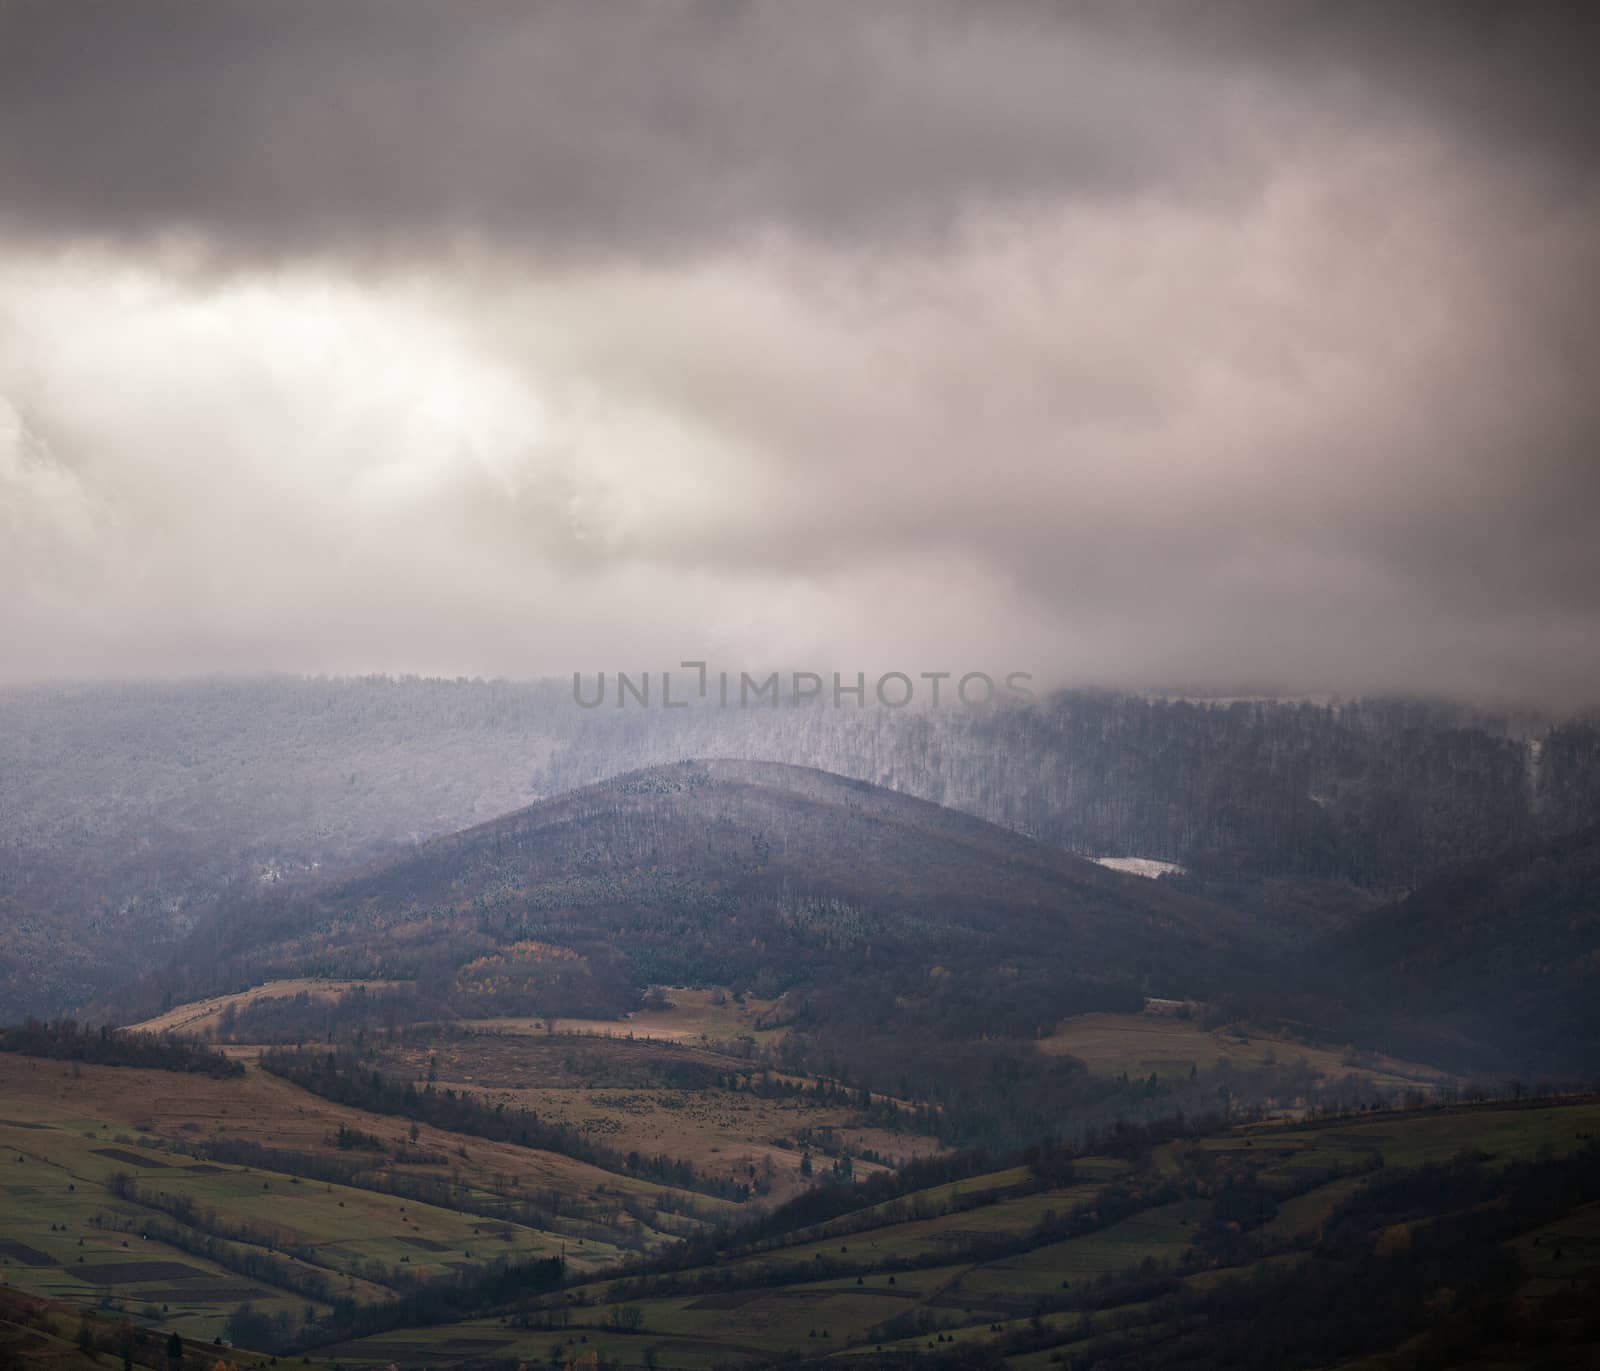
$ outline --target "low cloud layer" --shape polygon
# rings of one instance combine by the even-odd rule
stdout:
[[[132,5],[0,5],[0,676],[269,669],[524,674],[670,665],[688,655],[759,667],[1034,670],[1042,680],[1508,695],[1561,706],[1594,704],[1600,673],[1600,491],[1592,304],[1600,295],[1600,189],[1582,53],[1595,28],[1575,6],[1342,6],[468,6],[455,9]]]

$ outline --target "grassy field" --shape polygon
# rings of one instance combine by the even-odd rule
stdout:
[[[669,1001],[669,1007],[639,1010],[622,1020],[570,1018],[504,1017],[463,1021],[466,1025],[504,1033],[586,1035],[675,1042],[723,1048],[746,1040],[753,1046],[764,1046],[784,1036],[780,1003],[748,996],[741,1000],[717,988],[658,987],[659,992]]]
[[[497,1259],[563,1255],[571,1270],[604,1270],[629,1251],[660,1244],[732,1209],[726,1202],[643,1182],[553,1154],[419,1127],[332,1104],[253,1068],[230,1080],[0,1056],[0,1281],[19,1290],[154,1319],[194,1337],[216,1337],[230,1312],[247,1301],[258,1314],[325,1315],[327,1302],[306,1293],[308,1279],[322,1279],[329,1297],[364,1302],[387,1299],[408,1282],[474,1269]],[[365,1164],[379,1186],[446,1182],[448,1205],[282,1171],[204,1160],[196,1154],[241,1138],[299,1156]],[[208,1219],[185,1226],[221,1243],[228,1259],[164,1243],[145,1229],[173,1222],[172,1204],[180,1200]],[[335,1145],[341,1126],[380,1139],[390,1152],[352,1152]],[[517,1204],[544,1216],[538,1224],[464,1211]],[[298,1281],[240,1272],[263,1258],[289,1265]]]
[[[0,1057],[0,1116],[75,1130],[81,1125],[175,1139],[191,1146],[238,1137],[273,1147],[337,1156],[334,1138],[340,1125],[372,1134],[394,1150],[405,1148],[448,1159],[443,1172],[467,1189],[491,1196],[556,1190],[577,1200],[591,1194],[649,1201],[671,1188],[622,1176],[555,1153],[457,1135],[422,1124],[413,1140],[406,1119],[374,1115],[324,1100],[253,1067],[239,1080],[220,1080],[167,1072],[68,1064],[22,1057]],[[713,1216],[730,1208],[725,1202],[680,1192],[677,1199],[687,1210]],[[392,1163],[391,1169],[401,1175],[437,1179],[440,1165]]]
[[[1142,1160],[1089,1159],[1071,1185],[1019,1195],[1025,1175],[1013,1170],[937,1187],[850,1218],[873,1226],[849,1234],[802,1230],[762,1253],[731,1252],[716,1266],[672,1274],[675,1291],[611,1280],[581,1284],[492,1317],[439,1328],[406,1330],[320,1350],[350,1368],[385,1364],[445,1366],[480,1360],[568,1365],[588,1352],[620,1366],[706,1367],[763,1364],[787,1355],[871,1363],[881,1355],[941,1353],[976,1344],[991,1350],[1032,1342],[1005,1360],[1014,1367],[1043,1367],[1111,1345],[1130,1326],[1158,1335],[1164,1307],[1132,1285],[1124,1299],[1117,1284],[1167,1278],[1170,1288],[1206,1291],[1254,1270],[1291,1272],[1310,1259],[1307,1234],[1346,1195],[1393,1169],[1480,1152],[1495,1166],[1532,1157],[1569,1154],[1600,1126],[1600,1101],[1576,1103],[1464,1107],[1352,1117],[1325,1124],[1259,1126],[1161,1150]],[[1600,1270],[1600,1205],[1590,1204],[1516,1240],[1526,1273],[1518,1293],[1531,1307],[1559,1297]],[[1227,1231],[1216,1219],[1219,1188],[1244,1175],[1293,1195],[1235,1262],[1204,1255],[1199,1238]],[[1148,1203],[1066,1239],[1045,1240],[1047,1214],[1093,1213],[1113,1195],[1161,1194],[1174,1175],[1187,1176],[1195,1193]],[[1010,1243],[1016,1249],[979,1259],[958,1255],[971,1238]],[[1317,1182],[1332,1166],[1360,1172]],[[816,1280],[796,1272],[818,1266]]]
[[[1026,1296],[1069,1287],[1072,1283],[1137,1267],[1146,1260],[1174,1263],[1190,1246],[1196,1229],[1211,1211],[1209,1200],[1187,1199],[1147,1210],[1091,1235],[1042,1246],[1017,1257],[994,1262],[972,1272],[962,1284],[972,1292],[992,1297]]]
[[[1081,1358],[1115,1350],[1129,1327],[1161,1327],[1176,1291],[1208,1297],[1240,1273],[1296,1270],[1339,1207],[1378,1177],[1475,1154],[1499,1176],[1514,1162],[1569,1155],[1600,1132],[1600,1100],[1444,1106],[1252,1125],[1107,1156],[1079,1158],[1051,1185],[1022,1164],[933,1186],[757,1243],[721,1239],[715,1263],[634,1277],[627,1262],[741,1213],[736,1205],[626,1177],[564,1156],[466,1136],[334,1104],[253,1067],[235,1080],[0,1056],[0,1288],[211,1343],[241,1305],[291,1326],[327,1314],[333,1301],[374,1306],[429,1280],[470,1275],[500,1258],[563,1257],[568,1283],[460,1322],[396,1330],[313,1349],[316,1359],[347,1368],[578,1364],[590,1355],[622,1367],[763,1365],[784,1357],[861,1359],[970,1350],[1041,1368],[1049,1351]],[[737,1168],[794,1151],[798,1135],[856,1141],[865,1135],[849,1104],[767,1099],[725,1085],[749,1063],[703,1043],[566,1035],[432,1031],[386,1042],[372,1059],[399,1076],[535,1107],[549,1119],[614,1121],[595,1135],[612,1147],[651,1142],[658,1150]],[[1587,1203],[1515,1238],[1522,1306],[1569,1322],[1574,1292],[1600,1275],[1600,1203]],[[280,1150],[292,1163],[241,1165],[205,1151],[242,1139]],[[1241,1185],[1263,1196],[1247,1239],[1227,1200]],[[1175,1019],[1155,1023],[1169,1041],[1215,1038]],[[393,1189],[442,1182],[431,1200]],[[168,1230],[180,1198],[189,1228]],[[315,1173],[321,1164],[362,1167],[357,1173]]]
[[[1278,1158],[1285,1172],[1347,1160],[1353,1156],[1378,1154],[1390,1166],[1409,1166],[1446,1161],[1468,1150],[1481,1151],[1501,1161],[1534,1159],[1544,1149],[1567,1151],[1600,1129],[1600,1104],[1585,1101],[1556,1107],[1460,1106],[1413,1111],[1391,1111],[1358,1121],[1306,1122],[1291,1125],[1240,1128],[1234,1135],[1202,1141],[1199,1146],[1209,1151],[1234,1152],[1265,1147]]]
[[[134,1169],[102,1152],[121,1150],[95,1145],[103,1140],[78,1138],[51,1128],[28,1130],[0,1124],[0,1141],[7,1164],[7,1183],[0,1187],[0,1273],[11,1288],[68,1302],[150,1317],[191,1337],[208,1338],[220,1332],[226,1313],[247,1300],[264,1313],[299,1313],[308,1302],[323,1314],[328,1307],[287,1289],[240,1276],[220,1265],[120,1228],[124,1222],[138,1223],[141,1207],[115,1200],[103,1183],[115,1169]],[[162,1165],[174,1189],[193,1180],[177,1165]]]
[[[938,1151],[938,1143],[926,1135],[874,1125],[852,1101],[823,1099],[814,1080],[781,1077],[805,1086],[805,1094],[767,1097],[755,1090],[724,1087],[720,1082],[736,1078],[752,1084],[762,1075],[743,1058],[712,1048],[677,1041],[512,1033],[454,1029],[431,1040],[412,1040],[379,1049],[374,1059],[386,1074],[476,1094],[493,1104],[535,1111],[541,1118],[571,1126],[597,1143],[620,1152],[662,1153],[690,1162],[703,1176],[743,1183],[760,1182],[763,1193],[779,1200],[805,1187],[800,1168],[805,1151],[832,1156],[845,1149],[898,1162]],[[880,1168],[871,1161],[857,1162],[862,1174]]]
[[[1067,1055],[1079,1059],[1095,1074],[1139,1078],[1154,1074],[1159,1078],[1187,1077],[1193,1068],[1205,1072],[1223,1063],[1242,1069],[1292,1066],[1302,1061],[1317,1075],[1332,1080],[1357,1074],[1383,1088],[1432,1087],[1448,1082],[1449,1076],[1431,1068],[1380,1055],[1304,1044],[1236,1026],[1207,1030],[1195,1021],[1157,1013],[1131,1014],[1093,1013],[1066,1019],[1038,1047],[1048,1055]]]
[[[576,1270],[605,1268],[623,1253],[619,1246],[507,1222],[498,1222],[359,1188],[317,1182],[263,1169],[200,1163],[155,1147],[112,1145],[104,1134],[84,1137],[54,1126],[26,1128],[0,1124],[0,1140],[9,1173],[0,1193],[0,1271],[8,1284],[37,1294],[149,1316],[158,1307],[162,1323],[190,1336],[210,1337],[221,1331],[226,1315],[245,1301],[264,1314],[328,1312],[328,1304],[259,1276],[241,1276],[226,1265],[147,1237],[146,1226],[168,1218],[160,1202],[182,1195],[233,1229],[248,1224],[261,1241],[227,1243],[231,1252],[268,1252],[304,1273],[322,1275],[337,1296],[362,1302],[392,1298],[399,1278],[425,1279],[504,1257],[566,1256]],[[135,1177],[137,1197],[118,1197],[107,1184],[116,1172]]]

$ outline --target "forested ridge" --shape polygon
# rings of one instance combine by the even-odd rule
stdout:
[[[1593,1073],[1600,1058],[1600,823],[1560,837],[1528,843],[1465,864],[1427,882],[1398,903],[1365,916],[1314,945],[1313,961],[1323,973],[1313,982],[1331,1024],[1367,1016],[1386,1021],[1389,1045],[1433,1060],[1484,1063],[1483,1048],[1498,1049],[1507,1068],[1519,1060],[1543,1063],[1544,1070],[1581,1077]]]
[[[1588,1039],[1567,1031],[1569,1051],[1554,1051],[1588,989],[1588,963],[1552,980],[1538,961],[1484,958],[1488,981],[1471,986],[1449,1021],[1430,1016],[1429,966],[1369,959],[1360,980],[1344,944],[1309,935],[1299,940],[1185,881],[1120,874],[990,824],[842,776],[771,764],[720,761],[651,768],[574,792],[423,846],[354,878],[223,910],[198,927],[171,966],[130,986],[121,1002],[131,1021],[178,1003],[295,975],[405,982],[405,989],[352,993],[309,1015],[297,1034],[291,1005],[246,1006],[230,1021],[283,1041],[393,1029],[396,1017],[491,1020],[496,1016],[621,1015],[638,1008],[652,985],[722,986],[772,1003],[768,1018],[785,1036],[760,1052],[761,1066],[934,1105],[928,1130],[950,1145],[1021,1145],[1071,1116],[1079,1129],[1179,1108],[1204,1111],[1222,1090],[1240,1102],[1318,1098],[1328,1087],[1292,1059],[1221,1076],[1204,1060],[1189,1080],[1094,1077],[1069,1055],[1041,1055],[1036,1044],[1074,1014],[1140,1011],[1147,996],[1210,1003],[1217,1022],[1268,1021],[1292,1039],[1400,1051],[1465,1072],[1589,1079]],[[1516,1020],[1534,995],[1551,1032],[1529,1036]],[[1371,915],[1373,928],[1390,929],[1408,917],[1403,906]],[[1514,938],[1514,912],[1501,910],[1487,922]]]
[[[396,855],[413,843],[631,769],[700,755],[783,761],[841,773],[973,814],[1083,855],[1135,855],[1177,862],[1237,903],[1258,899],[1262,880],[1312,881],[1387,894],[1413,887],[1450,864],[1578,827],[1600,810],[1600,730],[1593,720],[1556,721],[1417,701],[1202,701],[1094,691],[1065,691],[1028,708],[909,710],[809,708],[578,710],[568,682],[521,683],[377,678],[335,680],[286,678],[45,687],[0,690],[0,988],[18,1013],[53,1013],[89,1002],[129,972],[158,964],[209,909]]]

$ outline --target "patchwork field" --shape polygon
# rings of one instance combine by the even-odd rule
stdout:
[[[139,1221],[154,1212],[118,1199],[106,1184],[114,1173],[133,1169],[97,1144],[103,1140],[53,1128],[23,1129],[11,1122],[0,1126],[8,1182],[0,1187],[0,1277],[12,1288],[77,1304],[140,1315],[196,1338],[208,1338],[221,1332],[227,1312],[247,1301],[266,1315],[299,1315],[308,1302],[322,1315],[329,1307],[286,1287],[243,1276],[225,1266],[158,1240],[152,1242]],[[215,1180],[212,1175],[196,1175],[177,1158],[160,1158],[152,1151],[143,1172],[147,1185],[176,1193]],[[360,1293],[369,1299],[386,1293],[362,1281]],[[272,1183],[252,1175],[240,1188]],[[277,1177],[280,1187],[289,1186],[288,1177]]]
[[[1474,1154],[1490,1169],[1570,1155],[1600,1128],[1600,1101],[1553,1105],[1458,1108],[1236,1130],[1228,1136],[1164,1145],[1142,1159],[1084,1159],[1072,1184],[1018,1194],[1027,1176],[1013,1169],[923,1191],[830,1224],[864,1228],[823,1238],[803,1229],[757,1253],[732,1250],[717,1265],[648,1278],[596,1281],[520,1303],[495,1316],[339,1344],[322,1352],[347,1366],[463,1364],[479,1360],[573,1365],[588,1354],[620,1366],[701,1368],[763,1364],[784,1357],[830,1357],[878,1365],[878,1359],[968,1350],[1015,1367],[1047,1367],[1075,1357],[1082,1366],[1114,1353],[1131,1328],[1151,1346],[1177,1333],[1182,1302],[1224,1298],[1236,1278],[1296,1282],[1312,1255],[1310,1230],[1376,1177],[1408,1178],[1407,1167]],[[1559,1301],[1600,1270],[1600,1204],[1589,1203],[1521,1235],[1513,1245],[1525,1265],[1513,1293],[1525,1301]],[[1285,1197],[1268,1223],[1241,1231],[1220,1196],[1243,1183]],[[1064,1223],[1083,1227],[1082,1235],[1051,1239]],[[1430,1210],[1421,1199],[1405,1202],[1420,1222]],[[1400,1365],[1376,1356],[1373,1368]],[[986,1255],[983,1244],[1012,1249]]]
[[[253,1068],[236,1080],[2,1056],[0,1068],[0,1280],[22,1291],[115,1309],[199,1337],[215,1337],[242,1303],[261,1316],[298,1321],[327,1314],[331,1301],[383,1301],[419,1282],[482,1268],[495,1261],[562,1256],[572,1271],[603,1269],[631,1251],[664,1243],[733,1208],[728,1203],[619,1175],[552,1153],[453,1134],[332,1104]],[[240,1141],[270,1149],[251,1165],[207,1157]],[[387,1152],[338,1146],[339,1130],[386,1144]]]
[[[460,1101],[527,1108],[622,1153],[638,1150],[692,1161],[703,1176],[756,1181],[757,1203],[743,1206],[552,1153],[334,1103],[252,1065],[233,1079],[0,1054],[0,1287],[33,1298],[98,1310],[137,1329],[305,1352],[346,1369],[612,1363],[620,1367],[758,1366],[789,1357],[875,1361],[957,1354],[1018,1367],[1116,1360],[1134,1336],[1189,1345],[1226,1323],[1234,1279],[1247,1276],[1281,1305],[1335,1231],[1368,1255],[1340,1271],[1403,1255],[1431,1222],[1483,1223],[1500,1178],[1546,1208],[1492,1238],[1515,1260],[1493,1278],[1573,1345],[1585,1345],[1579,1299],[1600,1274],[1600,1191],[1571,1176],[1529,1191],[1528,1169],[1558,1166],[1600,1134],[1600,1100],[1513,1102],[1354,1113],[1146,1141],[1130,1132],[1107,1155],[1013,1154],[1007,1165],[966,1175],[964,1158],[934,1159],[953,1179],[840,1210],[805,1208],[764,1235],[741,1224],[805,1190],[798,1159],[810,1153],[814,1173],[870,1146],[888,1160],[933,1153],[931,1139],[885,1125],[897,1106],[817,1081],[766,1075],[737,1049],[663,1038],[505,1031],[437,1025],[373,1036],[350,1068]],[[1249,1070],[1285,1045],[1154,1016],[1086,1016],[1050,1041],[1082,1048],[1102,1072],[1217,1047]],[[475,1284],[503,1265],[561,1257],[565,1279],[509,1286],[425,1327],[351,1323],[353,1309],[395,1323],[401,1298]],[[665,1265],[657,1261],[682,1237],[701,1244]],[[1346,1362],[1391,1371],[1380,1356]],[[884,1169],[858,1158],[856,1179]]]
[[[385,1073],[476,1095],[493,1104],[535,1111],[541,1118],[571,1126],[598,1143],[622,1152],[663,1153],[690,1163],[704,1176],[760,1185],[760,1194],[779,1200],[804,1187],[802,1160],[809,1151],[819,1166],[848,1149],[860,1174],[898,1162],[937,1151],[935,1139],[863,1113],[851,1092],[828,1092],[815,1080],[756,1071],[743,1058],[710,1048],[665,1040],[518,1034],[475,1028],[377,1048],[372,1059]],[[795,1093],[763,1090],[763,1082],[795,1087]]]
[[[559,1154],[451,1133],[420,1124],[414,1138],[407,1120],[370,1114],[325,1100],[253,1067],[237,1080],[0,1056],[0,1107],[7,1119],[56,1128],[142,1132],[191,1146],[240,1138],[265,1146],[333,1157],[341,1155],[335,1139],[340,1126],[372,1135],[393,1149],[446,1159],[443,1163],[390,1161],[385,1168],[401,1175],[437,1180],[443,1174],[464,1190],[491,1196],[546,1190],[578,1197],[594,1194],[649,1200],[672,1188],[615,1174]],[[687,1211],[713,1216],[731,1208],[723,1201],[684,1192],[676,1197]]]

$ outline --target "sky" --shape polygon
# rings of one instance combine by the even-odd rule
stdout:
[[[711,662],[715,669],[1032,671],[1037,683],[1447,694],[1573,708],[1600,705],[1600,115],[1594,95],[1600,6],[1524,3],[829,3],[299,3],[0,0],[0,680],[278,671],[537,676]]]

